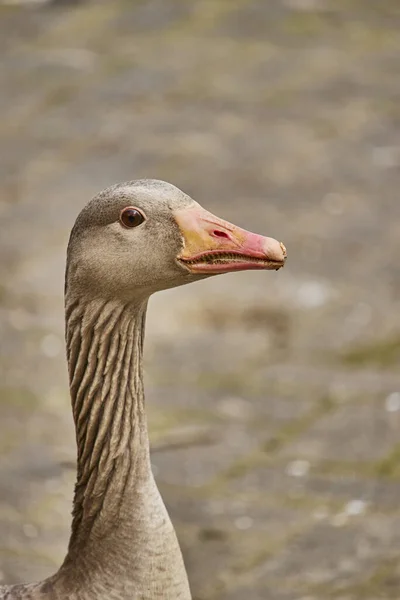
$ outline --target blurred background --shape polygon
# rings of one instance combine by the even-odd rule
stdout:
[[[166,179],[184,190],[211,211],[246,228],[278,238],[288,247],[289,260],[283,272],[233,274],[160,294],[150,301],[146,347],[146,381],[154,470],[180,538],[196,600],[357,600],[398,599],[400,586],[400,303],[400,201],[400,8],[398,0],[202,0],[27,1],[0,1],[0,105],[1,109],[0,202],[0,581],[9,583],[41,578],[55,571],[63,558],[68,538],[75,463],[75,441],[68,395],[63,336],[63,279],[67,236],[78,212],[97,191],[115,182],[144,177]]]

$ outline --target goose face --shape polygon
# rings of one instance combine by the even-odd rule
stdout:
[[[284,246],[275,240],[251,233],[218,218],[205,210],[197,203],[173,185],[158,180],[141,180],[114,186],[100,193],[80,213],[72,231],[68,248],[67,275],[67,290],[70,284],[82,294],[93,296],[114,297],[118,296],[128,301],[138,296],[147,296],[156,291],[177,286],[213,275],[232,271],[252,269],[279,269],[285,263],[286,253]]]

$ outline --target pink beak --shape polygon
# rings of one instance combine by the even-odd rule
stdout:
[[[230,223],[222,220],[197,205],[193,207],[174,212],[175,218],[183,236],[184,244],[182,251],[177,258],[190,272],[199,273],[215,274],[241,270],[260,269],[277,270],[283,266],[287,256],[285,246],[274,239],[249,232]]]

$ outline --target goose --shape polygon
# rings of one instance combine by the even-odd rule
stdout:
[[[152,473],[144,399],[142,361],[145,322],[148,299],[155,292],[224,273],[252,269],[279,270],[286,261],[285,246],[274,239],[251,233],[213,215],[172,184],[157,180],[143,179],[115,185],[99,193],[80,212],[72,229],[68,246],[65,285],[66,348],[73,416],[76,430],[77,452],[77,476],[73,504],[71,534],[66,557],[57,573],[38,583],[0,586],[0,599],[5,600],[191,600],[191,594],[183,559],[176,535]]]

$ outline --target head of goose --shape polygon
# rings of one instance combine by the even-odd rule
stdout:
[[[274,239],[251,233],[213,215],[173,185],[157,180],[139,180],[116,185],[105,190],[92,199],[79,215],[72,231],[68,251],[67,289],[87,299],[99,296],[105,299],[118,297],[128,302],[137,298],[145,298],[156,291],[173,287],[221,273],[252,269],[280,269],[286,261],[286,248]]]

